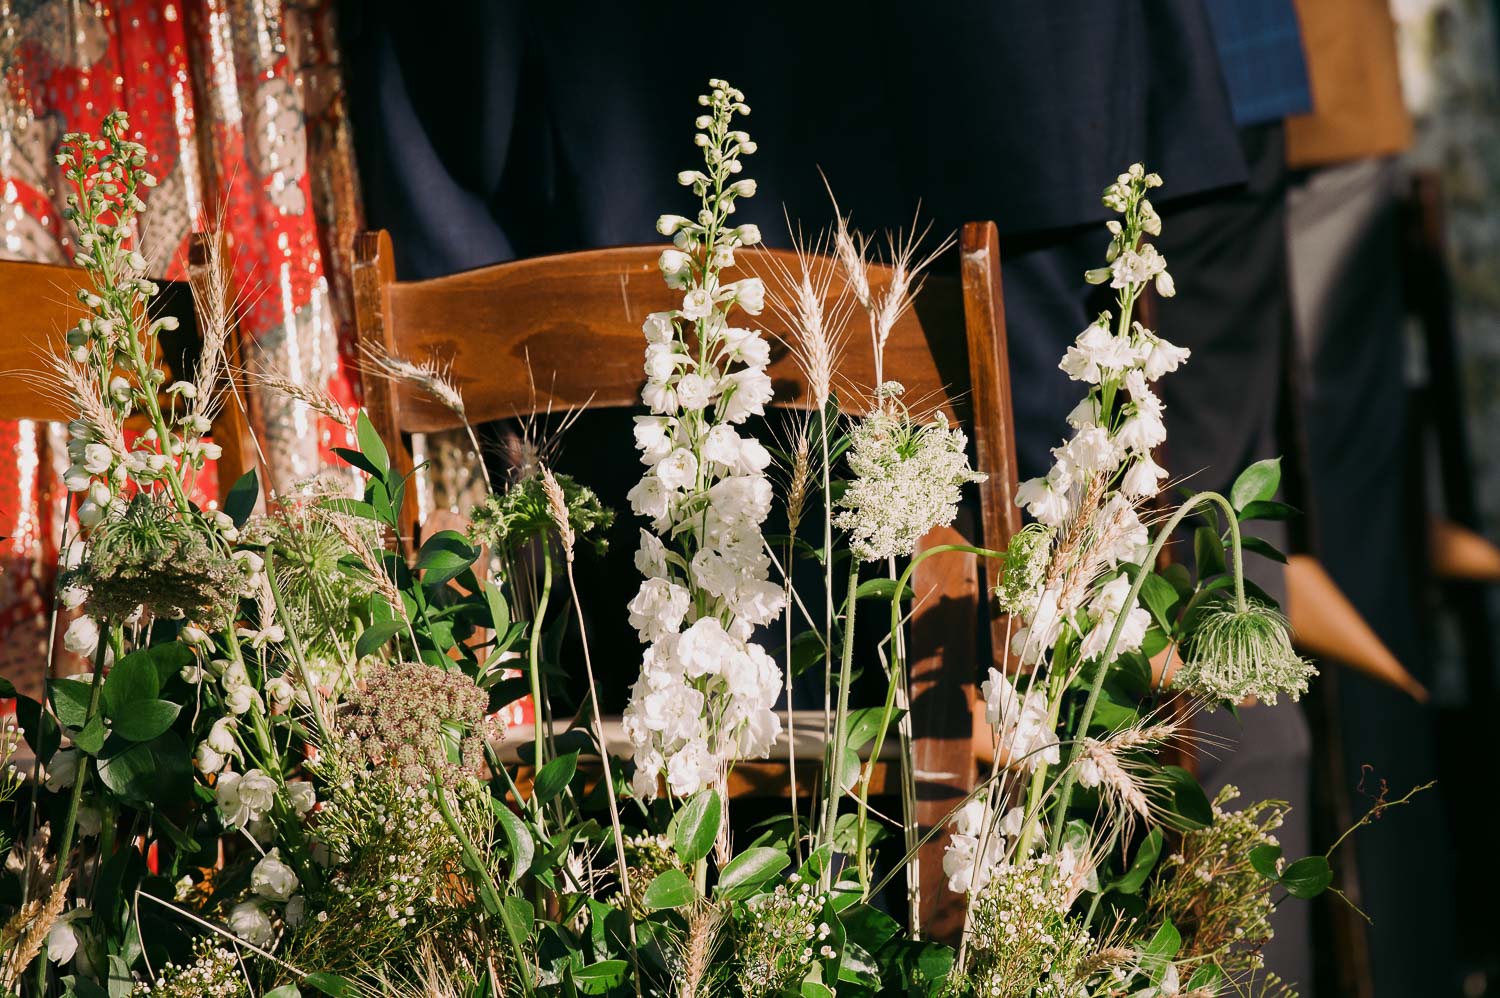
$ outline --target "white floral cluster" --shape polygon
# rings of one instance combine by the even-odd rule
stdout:
[[[767,754],[781,727],[773,708],[781,688],[780,667],[750,638],[755,627],[776,620],[785,604],[782,588],[769,581],[770,564],[760,528],[772,501],[766,448],[735,429],[770,402],[769,345],[760,332],[731,325],[730,312],[737,306],[750,316],[762,312],[765,290],[759,278],[721,282],[721,271],[734,265],[736,249],[760,242],[755,225],[729,225],[737,199],[754,195],[754,181],[733,179],[755,146],[746,133],[732,128],[735,116],[749,114],[741,93],[716,79],[700,102],[710,111],[697,119],[697,144],[704,149],[706,171],[683,171],[678,180],[701,197],[702,208],[695,220],[669,214],[659,220],[658,231],[673,238],[674,248],[663,251],[659,265],[669,286],[684,291],[681,307],[647,316],[644,401],[652,415],[637,418],[635,437],[648,471],[628,495],[635,513],[650,518],[653,533],[643,530],[636,563],[645,579],[629,606],[630,618],[648,648],[623,721],[634,748],[636,793],[654,798],[663,772],[671,793],[686,796],[717,780],[735,758]]]
[[[990,667],[987,679],[981,685],[981,692],[985,705],[986,722],[999,732],[999,751],[1014,765],[1029,770],[1040,764],[1055,765],[1060,761],[1059,741],[1050,712],[1048,696],[1040,684],[1034,684],[1023,696],[1002,672]]]
[[[1161,222],[1145,194],[1162,181],[1136,163],[1105,192],[1104,203],[1125,217],[1107,223],[1113,238],[1107,254],[1109,265],[1085,276],[1093,283],[1108,282],[1118,290],[1119,320],[1107,311],[1080,333],[1059,364],[1071,379],[1089,384],[1091,390],[1066,418],[1074,433],[1052,452],[1055,463],[1046,475],[1021,484],[1016,499],[1036,521],[1072,541],[1057,547],[1059,557],[1071,559],[1051,572],[1052,583],[1041,590],[1016,635],[1014,649],[1024,662],[1039,662],[1067,626],[1083,637],[1082,658],[1101,656],[1122,610],[1129,583],[1123,576],[1096,587],[1095,580],[1112,574],[1119,564],[1138,562],[1146,549],[1147,533],[1135,510],[1136,502],[1156,495],[1167,472],[1153,461],[1151,451],[1165,440],[1164,405],[1150,385],[1188,360],[1189,350],[1174,345],[1128,317],[1149,282],[1162,297],[1175,293],[1164,259],[1143,237],[1160,233]],[[1117,654],[1138,648],[1150,623],[1148,612],[1132,606],[1115,649]],[[1078,613],[1081,606],[1087,611],[1082,626]]]
[[[953,832],[944,854],[943,867],[951,891],[962,894],[982,890],[988,885],[995,873],[1007,867],[1011,853],[1011,844],[1022,831],[1025,816],[1023,807],[1013,807],[1006,811],[1000,821],[985,834],[988,815],[985,801],[977,798],[967,802],[954,817],[952,823]],[[984,856],[980,861],[981,848]]]
[[[954,521],[963,484],[983,481],[987,477],[970,469],[966,452],[967,438],[960,428],[950,427],[941,411],[928,423],[917,422],[899,399],[904,389],[893,381],[881,386],[881,407],[854,427],[848,461],[855,477],[838,503],[842,510],[834,522],[849,533],[851,550],[863,562],[911,555],[919,539],[935,526],[946,526]]]

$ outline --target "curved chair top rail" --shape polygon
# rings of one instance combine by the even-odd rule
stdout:
[[[40,420],[65,421],[73,417],[75,409],[57,385],[51,369],[52,358],[64,354],[66,331],[90,313],[77,297],[78,290],[95,288],[87,270],[69,265],[20,261],[0,261],[0,362],[0,420]],[[160,281],[161,290],[150,306],[153,315],[173,315],[180,321],[177,331],[164,331],[159,338],[161,364],[168,373],[192,371],[197,360],[199,341],[190,287],[186,281]]]
[[[378,314],[388,352],[413,362],[432,362],[450,371],[473,423],[586,406],[603,408],[638,406],[644,378],[642,325],[648,314],[679,307],[683,293],[666,287],[656,264],[663,246],[630,246],[532,258],[423,281],[396,282],[389,236],[384,232],[361,233],[356,245],[356,294],[366,314]],[[969,383],[963,298],[957,277],[929,276],[915,306],[898,320],[886,347],[885,376],[902,382],[913,408],[942,408],[952,417],[968,415],[962,401]],[[767,286],[767,307],[758,317],[735,312],[736,323],[764,330],[772,344],[771,374],[779,406],[810,407],[806,380],[796,361],[790,324],[769,302],[786,280],[800,278],[800,262],[793,251],[758,249],[742,251],[726,279],[759,276]],[[815,272],[828,271],[826,310],[844,309],[848,315],[834,388],[845,408],[859,410],[876,387],[872,345],[866,315],[851,299],[841,270],[831,257],[810,257]],[[402,431],[433,432],[457,427],[455,415],[409,384],[389,386]],[[885,291],[893,275],[888,267],[873,267],[870,275],[876,294]]]

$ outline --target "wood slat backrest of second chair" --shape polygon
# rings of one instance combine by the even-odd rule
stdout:
[[[391,243],[384,231],[358,237],[354,271],[357,328],[362,347],[447,368],[474,423],[579,407],[637,407],[644,378],[642,324],[647,314],[680,306],[681,293],[665,287],[656,264],[661,247],[624,247],[535,258],[424,281],[397,281]],[[939,409],[972,429],[979,468],[990,476],[981,489],[981,529],[937,528],[924,538],[919,550],[946,543],[977,543],[1001,548],[1020,524],[1014,500],[1016,473],[996,230],[992,223],[970,223],[960,239],[961,279],[932,276],[911,310],[898,321],[886,345],[884,375],[905,385],[907,399]],[[976,654],[977,612],[988,605],[974,556],[945,554],[924,560],[914,574],[909,656],[919,823],[926,829],[941,821],[974,785],[975,769],[970,706],[979,662]],[[455,414],[408,384],[367,378],[364,398],[372,421],[387,443],[397,468],[410,472],[411,460],[401,434],[448,431],[461,425]],[[778,406],[809,407],[807,382],[789,348],[793,335],[770,307],[752,321],[773,340],[772,376]],[[924,922],[933,933],[950,933],[955,927],[953,912],[942,901],[941,838],[937,836],[921,855]],[[874,357],[860,317],[843,351],[838,385],[874,389]],[[798,273],[798,258],[785,250],[743,252],[736,276],[760,275],[772,289],[780,266]],[[749,762],[736,766],[738,785],[786,791],[786,766]],[[870,275],[877,293],[890,284],[891,271],[876,266]],[[833,277],[830,298],[841,294],[841,277]]]
[[[65,332],[90,313],[76,296],[79,290],[95,290],[90,275],[82,267],[18,261],[0,261],[0,420],[68,421],[75,413],[50,368],[50,358],[66,353]],[[212,256],[205,243],[209,234],[194,234],[189,253],[189,281],[164,281],[152,307],[152,315],[172,315],[179,320],[178,330],[161,332],[159,342],[164,369],[172,377],[189,378],[201,344],[190,283],[205,280]],[[243,386],[236,384],[239,400],[228,398],[214,422],[210,437],[223,449],[217,468],[221,493],[253,464]],[[239,368],[238,330],[231,327],[225,348],[233,371]]]

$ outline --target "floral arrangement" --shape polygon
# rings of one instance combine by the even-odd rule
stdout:
[[[1274,837],[1282,804],[1214,802],[1161,749],[1191,736],[1182,719],[1198,707],[1302,693],[1313,670],[1292,652],[1283,618],[1243,577],[1241,522],[1280,514],[1275,461],[1247,469],[1229,495],[1195,494],[1150,533],[1164,473],[1150,455],[1166,434],[1153,384],[1189,356],[1132,318],[1145,287],[1172,294],[1148,192],[1162,181],[1135,165],[1103,194],[1116,219],[1106,266],[1086,276],[1116,290],[1117,307],[1080,333],[1061,366],[1086,389],[1050,472],[1020,490],[1033,522],[1003,551],[959,550],[1004,562],[996,603],[1012,630],[1007,668],[990,668],[982,688],[995,765],[941,830],[917,831],[902,633],[910,580],[922,534],[954,519],[971,471],[962,430],[914,407],[881,372],[862,406],[832,390],[853,316],[866,317],[877,364],[928,263],[911,240],[891,240],[889,284],[870,280],[871,243],[839,218],[824,242],[849,296],[830,306],[831,271],[806,252],[802,270],[730,279],[761,235],[732,222],[738,200],[754,196],[743,94],[716,79],[695,122],[704,165],[678,176],[700,203],[694,216],[663,215],[660,269],[682,304],[645,320],[645,386],[634,432],[645,470],[628,501],[644,525],[634,561],[644,580],[626,610],[641,639],[640,668],[623,721],[630,758],[610,757],[575,576],[613,517],[588,487],[552,471],[540,447],[474,512],[472,533],[437,532],[409,562],[391,547],[406,487],[369,422],[302,388],[298,400],[344,422],[359,446],[338,452],[356,475],[323,477],[262,500],[252,472],[211,512],[189,502],[192,481],[216,449],[204,438],[222,394],[224,303],[200,301],[206,342],[194,380],[163,384],[144,258],[133,244],[150,177],[122,113],[109,115],[99,136],[67,135],[60,153],[80,255],[94,282],[55,378],[75,407],[67,481],[77,519],[61,591],[68,649],[93,657],[88,674],[50,679],[43,701],[18,697],[20,727],[39,765],[33,780],[8,769],[0,788],[7,829],[0,991],[30,995],[362,995],[997,996],[1275,993],[1256,968],[1277,898],[1319,894],[1332,878],[1324,855],[1285,862]],[[825,758],[806,814],[793,784],[787,815],[749,830],[732,827],[727,793],[734,766],[773,749],[794,673],[823,670]],[[767,339],[752,323],[768,304],[786,318],[815,402],[768,448],[748,428],[773,400]],[[918,921],[918,851],[934,833],[947,837],[943,872],[966,921],[961,940],[930,939]],[[870,803],[875,762],[890,737],[901,741],[900,814],[882,815]],[[529,694],[541,721],[525,745],[505,746],[495,713]],[[381,369],[416,381],[463,414],[461,396],[438,370],[387,357]],[[871,601],[888,609],[877,661],[859,661],[855,610]],[[1194,513],[1197,572],[1157,564],[1165,540]],[[566,670],[588,682],[569,722],[551,685]],[[789,579],[797,561],[816,566],[822,592],[798,593]],[[559,661],[560,632],[578,627],[583,661]],[[876,707],[850,708],[859,674],[881,694]],[[787,535],[762,532],[779,504]]]

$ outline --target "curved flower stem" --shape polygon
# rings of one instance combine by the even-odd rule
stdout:
[[[532,624],[528,650],[530,689],[533,705],[534,724],[533,743],[534,750],[533,769],[538,772],[544,763],[544,730],[546,725],[540,665],[540,652],[543,624],[553,582],[553,573],[550,544],[545,536],[541,540],[543,563],[543,586],[537,602]],[[545,826],[539,808],[538,819]]]
[[[1060,846],[1067,812],[1076,780],[1077,764],[1084,748],[1085,735],[1092,720],[1107,672],[1130,610],[1135,606],[1141,588],[1167,540],[1191,511],[1209,502],[1218,505],[1224,512],[1229,524],[1232,547],[1234,589],[1237,611],[1244,612],[1247,608],[1244,586],[1242,545],[1237,513],[1225,496],[1215,492],[1200,492],[1189,499],[1169,518],[1157,535],[1128,592],[1099,663],[1087,700],[1074,732],[1073,746],[1063,772],[1048,850],[1055,854]]]
[[[875,735],[869,763],[865,767],[858,797],[858,821],[857,826],[860,881],[866,897],[869,893],[869,870],[865,847],[868,810],[868,798],[873,776],[894,711],[897,690],[902,680],[905,662],[904,643],[897,641],[895,637],[901,626],[900,608],[902,596],[917,566],[928,557],[941,553],[954,552],[973,554],[980,557],[1001,558],[1004,554],[987,549],[968,545],[949,544],[934,546],[915,555],[897,580],[891,599],[890,624],[893,651],[889,683],[880,723]],[[849,647],[846,636],[846,654]],[[855,590],[851,586],[851,598]]]

